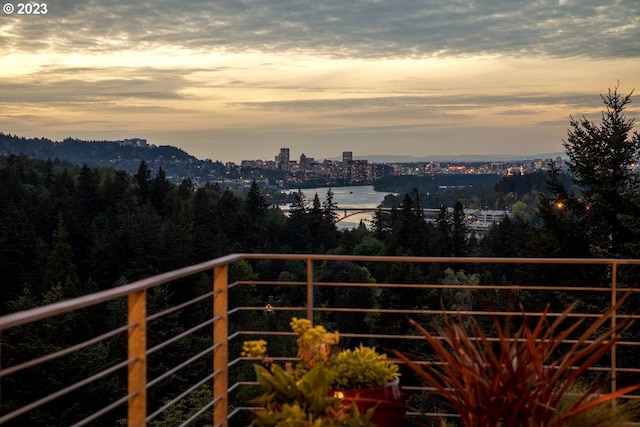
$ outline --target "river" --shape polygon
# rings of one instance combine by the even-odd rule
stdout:
[[[390,192],[381,192],[375,191],[372,185],[366,186],[350,186],[330,188],[334,195],[333,199],[339,208],[376,208],[381,204],[384,198]],[[371,219],[371,214],[358,214],[347,218],[338,222],[337,225],[340,228],[353,228],[357,227],[362,219],[368,227]],[[325,201],[329,188],[325,187],[315,188],[301,189],[307,201],[311,203],[317,193],[321,202]],[[345,212],[340,212],[338,208],[338,213],[341,218]]]

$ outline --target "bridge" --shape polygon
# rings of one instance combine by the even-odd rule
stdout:
[[[341,208],[337,207],[336,212],[340,212],[343,214],[338,216],[336,222],[339,222],[347,218],[351,217],[355,215],[379,212],[380,213],[389,214],[395,209],[391,208],[381,207],[373,208],[359,207],[345,208]],[[423,209],[426,218],[435,217],[440,213],[440,209]],[[289,213],[291,208],[287,207],[279,207],[280,210],[285,213]],[[397,208],[396,211],[400,211]]]
[[[507,216],[511,216],[510,212],[503,210],[465,209],[463,209],[465,221],[469,230],[476,231],[487,231],[493,224],[501,222]],[[380,213],[385,214],[389,214],[394,210],[393,208],[383,207],[370,208],[366,207],[357,207],[341,208],[337,207],[336,213],[339,213],[335,223],[338,223],[348,218],[356,215]],[[440,208],[424,208],[423,213],[426,221],[431,222],[436,220],[440,212]],[[289,206],[284,207],[280,206],[278,208],[283,212],[288,214],[291,211]],[[448,207],[448,212],[450,213],[454,210]]]

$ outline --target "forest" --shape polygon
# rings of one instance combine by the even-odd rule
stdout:
[[[527,176],[505,178],[488,189],[494,199],[518,192],[535,208],[535,222],[529,212],[503,221],[481,236],[470,233],[465,226],[462,197],[452,201],[452,213],[443,206],[435,223],[425,221],[422,209],[426,195],[415,189],[400,196],[400,205],[389,215],[378,214],[371,223],[347,231],[336,228],[336,206],[330,189],[309,201],[298,191],[289,215],[269,206],[255,181],[244,196],[211,184],[197,186],[187,178],[178,185],[172,184],[161,167],[154,176],[143,160],[135,174],[109,168],[93,168],[32,159],[24,155],[0,156],[0,315],[105,289],[231,253],[311,253],[461,257],[581,257],[640,258],[640,190],[637,171],[629,166],[639,161],[640,137],[633,129],[634,122],[623,113],[632,96],[611,91],[603,98],[606,107],[601,124],[584,119],[572,120],[565,146],[569,160],[566,172],[552,166],[543,178],[545,186]],[[480,283],[496,282],[511,272],[497,268],[483,270],[467,264],[464,271],[452,272],[445,264],[425,268],[397,265],[373,269],[347,262],[320,265],[316,274],[324,280],[382,283],[441,283],[446,280],[465,280],[472,276]],[[63,326],[44,325],[39,331],[6,333],[2,341],[2,366],[10,365],[23,358],[76,340],[79,334],[89,338],[124,316],[120,307],[108,307],[103,311],[80,314],[84,330],[72,332],[69,327],[79,319],[63,319]],[[3,380],[2,394],[10,385],[13,394],[2,396],[3,411],[27,400],[33,385],[52,390],[64,379],[80,375],[66,367],[59,370],[59,378],[34,376]],[[400,306],[416,296],[401,291],[363,294],[358,290],[322,294],[322,303],[346,307],[353,298],[371,300],[371,305]],[[279,280],[299,279],[305,272],[295,266],[264,262],[241,266],[231,274],[237,277],[273,277]],[[69,405],[68,413],[51,418],[45,411],[36,411],[30,425],[68,425],[77,413],[91,413],[98,403],[61,403]],[[579,282],[582,278],[575,272],[522,272],[553,283]],[[77,355],[107,365],[121,343]],[[183,298],[181,291],[152,294],[151,305],[161,306]],[[382,330],[399,326],[334,318],[332,322]],[[438,296],[425,293],[417,303],[439,308]],[[187,319],[176,318],[165,329],[184,330]],[[255,289],[241,298],[259,301],[268,298]],[[204,347],[206,335],[195,341],[182,343],[186,347]],[[292,298],[284,288],[269,296],[278,299]],[[117,380],[105,385],[115,390],[124,386]],[[198,286],[207,287],[211,280],[204,277]],[[631,275],[620,279],[633,285]]]

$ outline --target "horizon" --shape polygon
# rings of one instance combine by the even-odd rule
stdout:
[[[448,154],[425,156],[418,157],[406,154],[384,154],[364,155],[353,156],[353,160],[367,160],[371,163],[419,163],[429,161],[446,161],[470,163],[476,163],[490,161],[524,161],[538,159],[556,158],[557,156],[566,157],[566,151],[561,152],[545,153],[536,153],[520,155],[514,154],[502,154],[494,153],[488,154],[474,153],[466,153],[454,155]],[[200,161],[218,161],[223,163],[230,162],[241,164],[227,159],[217,158],[204,158],[198,157],[184,148],[169,144],[157,145],[147,142],[148,146],[177,148]],[[41,135],[31,139],[37,139],[48,140],[55,144],[60,143],[65,139],[70,139],[89,143],[93,142],[104,143],[120,143],[124,140],[84,140],[77,138],[69,137],[61,139],[56,139]],[[314,161],[321,161],[325,160],[334,161],[342,161],[342,156],[336,156],[317,158],[313,156],[306,156]],[[248,158],[241,161],[268,161],[274,159],[264,158]],[[6,134],[16,138],[32,138],[14,134]],[[296,158],[300,156],[292,156],[291,160],[297,162]],[[124,138],[127,139],[145,139],[143,138]]]
[[[350,150],[356,159],[400,152],[413,157],[503,154],[523,156],[564,151],[562,144],[573,116],[598,120],[604,107],[600,95],[617,87],[623,95],[640,86],[638,63],[640,56],[640,3],[632,0],[602,6],[599,1],[547,0],[524,5],[483,0],[472,3],[435,3],[356,0],[332,5],[301,0],[295,2],[222,0],[209,4],[170,1],[151,6],[106,0],[97,4],[49,3],[46,15],[1,15],[0,30],[3,53],[0,57],[0,132],[53,139],[114,140],[139,136],[152,144],[178,146],[198,158],[238,162],[248,159],[273,159],[282,147],[317,158],[334,158]],[[640,115],[638,101],[626,109],[630,118]]]

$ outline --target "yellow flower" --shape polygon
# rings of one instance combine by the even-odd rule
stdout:
[[[246,341],[243,344],[243,348],[241,354],[242,357],[263,358],[265,357],[267,350],[266,346],[267,342],[261,339],[260,340]]]
[[[307,330],[311,329],[311,324],[310,320],[306,319],[300,319],[296,317],[293,317],[290,323],[290,325],[292,329],[298,336],[302,336]]]

